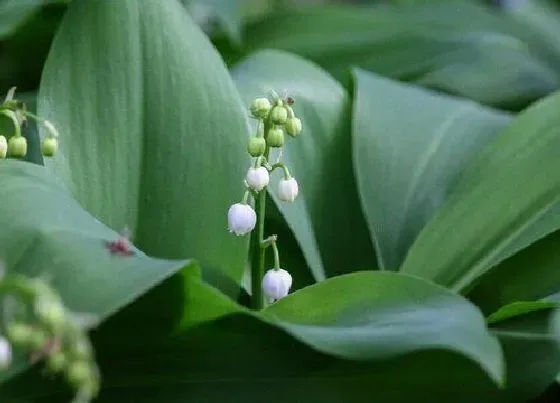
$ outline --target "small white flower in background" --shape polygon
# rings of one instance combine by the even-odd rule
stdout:
[[[293,202],[297,196],[299,190],[297,181],[292,176],[288,179],[281,179],[278,186],[278,196],[282,201],[289,202]]]
[[[256,191],[260,191],[268,185],[269,181],[269,175],[268,171],[265,167],[261,166],[257,168],[250,167],[246,175],[246,182],[248,186],[252,189]]]
[[[262,284],[263,290],[266,296],[272,299],[277,300],[283,298],[287,296],[292,284],[292,277],[286,270],[282,269],[272,269],[268,270],[263,278]]]
[[[228,227],[230,232],[234,233],[239,236],[244,235],[253,230],[256,224],[256,214],[252,207],[246,204],[237,203],[232,205],[229,209],[228,214]]]
[[[12,358],[12,351],[11,346],[7,339],[3,338],[5,337],[0,336],[0,370],[6,369],[10,366]]]

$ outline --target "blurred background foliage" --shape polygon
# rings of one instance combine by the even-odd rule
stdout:
[[[295,53],[317,63],[351,90],[349,67],[357,66],[394,79],[414,82],[427,87],[473,99],[487,105],[515,111],[552,92],[560,85],[560,24],[560,1],[544,0],[462,0],[386,0],[382,1],[364,0],[180,0],[195,20],[209,36],[228,65],[232,66],[253,51],[266,48],[280,49]],[[39,85],[42,68],[56,30],[70,0],[0,0],[0,90],[4,92],[14,85],[22,92],[35,92]]]

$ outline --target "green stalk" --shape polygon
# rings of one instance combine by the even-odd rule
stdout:
[[[262,190],[259,194],[257,198],[255,198],[255,209],[257,217],[256,228],[256,233],[254,232],[251,237],[251,277],[252,301],[253,309],[258,310],[262,309],[264,305],[263,295],[261,282],[264,275],[265,255],[265,251],[266,249],[261,246],[261,241],[264,237],[264,221],[266,210],[266,191]]]
[[[266,189],[263,189],[255,199],[255,210],[257,218],[255,230],[251,235],[251,244],[250,248],[251,260],[251,278],[252,306],[254,310],[261,310],[264,306],[264,302],[262,286],[262,281],[265,271],[265,252],[268,244],[264,245],[264,226],[266,210]],[[271,122],[267,119],[264,123],[264,128],[265,138],[271,126]],[[264,156],[266,161],[268,161],[270,149],[267,144]]]

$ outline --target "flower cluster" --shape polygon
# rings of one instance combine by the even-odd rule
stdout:
[[[27,110],[25,103],[14,99],[15,87],[8,92],[5,100],[0,106],[0,114],[11,120],[14,128],[14,132],[9,139],[4,135],[0,133],[0,158],[12,157],[15,158],[23,158],[27,155],[28,149],[27,139],[22,134],[22,129],[27,123],[27,118],[31,118],[35,120],[45,128],[47,132],[47,136],[42,139],[41,146],[41,152],[44,157],[52,157],[56,152],[58,148],[58,132],[52,122],[35,115]]]
[[[42,280],[28,278],[20,275],[0,273],[0,295],[5,308],[3,322],[4,335],[0,334],[0,371],[9,367],[12,361],[12,348],[27,353],[31,362],[45,361],[47,371],[54,374],[63,374],[69,383],[76,391],[76,401],[89,402],[97,395],[99,388],[99,373],[87,335],[76,322],[75,317],[67,310],[58,294]]]
[[[249,139],[247,150],[253,159],[245,177],[245,184],[246,190],[242,201],[231,206],[228,212],[228,223],[229,231],[239,236],[252,232],[260,221],[264,220],[264,208],[255,210],[250,203],[250,196],[254,199],[256,203],[265,203],[264,191],[269,185],[271,173],[276,169],[282,169],[283,175],[279,181],[276,194],[281,201],[288,202],[294,202],[299,192],[299,187],[296,179],[292,177],[288,168],[282,160],[282,149],[285,143],[286,134],[292,137],[298,136],[302,130],[302,124],[300,119],[296,117],[292,106],[295,101],[290,97],[281,98],[275,94],[272,101],[267,98],[258,98],[253,101],[250,107],[251,116],[257,120],[256,135]],[[270,270],[263,276],[261,285],[265,293],[270,299],[275,300],[285,297],[288,293],[292,283],[292,279],[288,272],[280,268],[275,235],[264,240],[263,233],[264,224],[259,227],[256,236],[261,248],[272,246],[275,253],[275,263],[274,268]],[[269,163],[270,153],[272,149],[278,150],[278,157],[274,163]]]

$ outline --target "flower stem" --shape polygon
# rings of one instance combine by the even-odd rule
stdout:
[[[265,268],[265,257],[266,247],[262,247],[262,243],[265,241],[264,236],[264,226],[266,210],[266,191],[264,188],[255,199],[255,210],[257,218],[256,225],[256,231],[253,231],[251,238],[250,255],[251,253],[251,284],[252,306],[254,310],[261,310],[264,306],[263,292],[261,283],[264,276]],[[272,125],[270,117],[264,121],[264,131],[265,139]],[[270,149],[267,144],[263,160],[268,161]]]
[[[263,295],[261,282],[264,275],[265,255],[265,248],[261,248],[261,243],[264,237],[264,222],[266,210],[266,191],[261,191],[255,201],[255,209],[257,217],[256,228],[256,234],[254,231],[251,237],[251,272],[252,303],[253,309],[258,310],[263,309]]]

